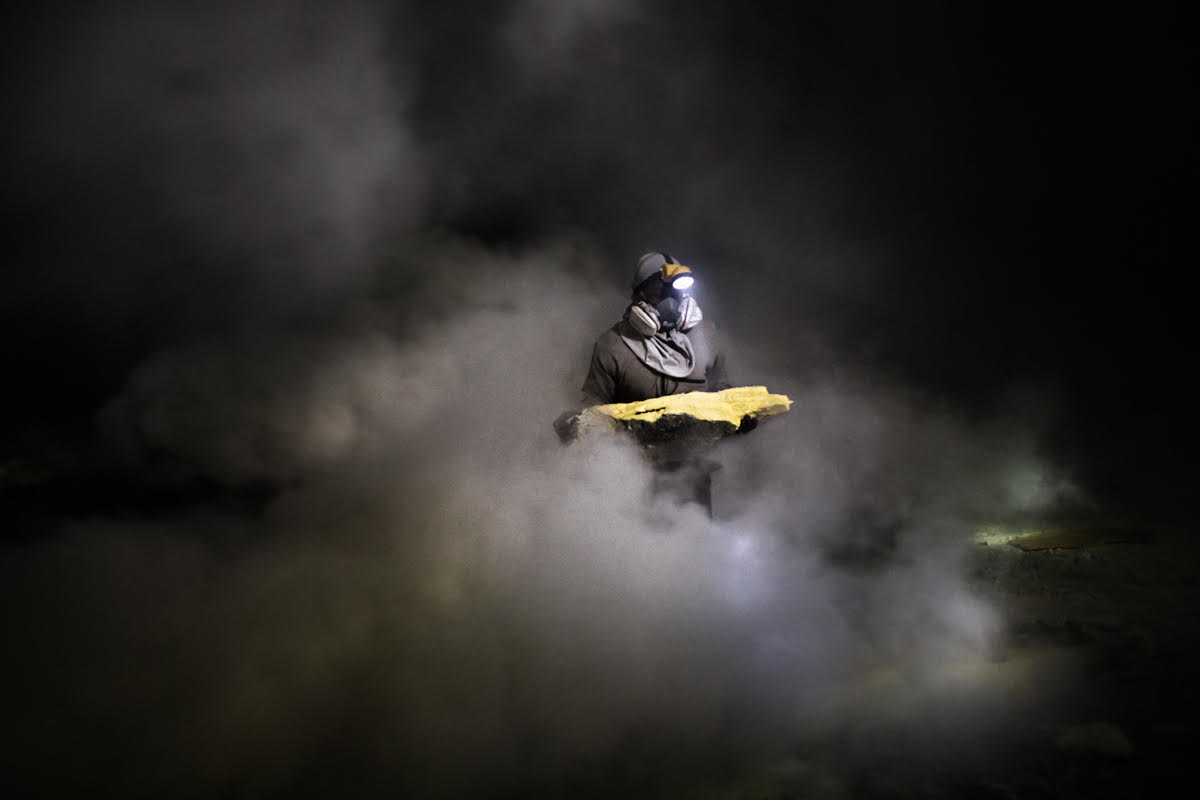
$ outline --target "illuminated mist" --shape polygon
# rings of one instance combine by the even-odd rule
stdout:
[[[1003,620],[997,607],[969,590],[962,556],[972,525],[1052,507],[1063,476],[1040,455],[1036,415],[974,414],[865,361],[848,362],[829,302],[867,288],[892,259],[878,241],[839,234],[828,209],[844,201],[845,155],[805,144],[769,164],[753,153],[778,119],[742,119],[743,156],[706,96],[737,83],[717,57],[679,58],[674,72],[628,72],[639,45],[673,29],[654,5],[528,2],[482,6],[454,21],[412,5],[351,4],[336,13],[302,1],[206,10],[133,3],[111,12],[80,11],[59,34],[69,55],[29,60],[27,82],[45,87],[10,141],[28,159],[22,181],[45,188],[41,174],[75,175],[45,268],[23,289],[64,302],[53,325],[80,332],[55,346],[112,383],[90,416],[96,465],[148,492],[203,486],[207,497],[167,511],[76,514],[37,539],[6,545],[2,580],[18,620],[7,629],[6,774],[42,790],[166,796],[583,796],[678,795],[802,751],[870,759],[884,740],[894,759],[981,758],[1023,703],[1038,697],[985,678]],[[734,381],[790,395],[792,412],[717,447],[716,519],[647,495],[648,470],[629,442],[558,443],[550,422],[577,401],[592,340],[624,310],[626,280],[638,252],[667,244],[698,271],[701,303],[722,328]],[[660,119],[622,102],[610,75],[635,75]],[[814,100],[812,128],[828,132],[832,117]]]
[[[503,281],[470,284],[454,317],[429,321],[402,339],[358,322],[336,335],[163,352],[145,364],[103,414],[105,431],[133,459],[168,461],[230,485],[264,481],[285,487],[255,516],[199,510],[144,522],[81,522],[7,560],[5,582],[40,619],[12,643],[35,661],[18,706],[27,768],[42,781],[99,781],[131,791],[279,792],[351,786],[432,793],[581,786],[671,786],[783,754],[806,736],[856,729],[893,707],[907,747],[947,747],[947,730],[985,735],[991,720],[971,705],[998,702],[981,687],[947,687],[945,669],[985,659],[999,621],[995,611],[965,588],[959,564],[962,535],[979,515],[1012,510],[1007,472],[1033,457],[955,426],[882,394],[830,386],[796,390],[794,411],[728,448],[727,476],[718,474],[718,520],[645,496],[648,474],[632,445],[602,441],[561,448],[548,424],[567,401],[566,376],[577,377],[572,328],[591,294],[560,275],[558,252],[487,264]],[[882,525],[897,536],[884,566],[838,565],[824,545],[868,540]],[[862,686],[878,670],[899,670],[885,688]]]

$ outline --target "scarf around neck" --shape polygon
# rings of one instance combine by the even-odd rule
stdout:
[[[674,378],[684,378],[690,375],[694,369],[695,359],[692,343],[686,334],[674,329],[666,331],[660,331],[649,337],[640,337],[625,324],[620,327],[619,333],[623,341],[640,361],[653,371]]]

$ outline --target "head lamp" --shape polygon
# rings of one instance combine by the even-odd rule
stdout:
[[[660,273],[661,279],[677,291],[685,291],[691,288],[694,284],[694,277],[690,268],[681,264],[669,263],[664,263],[661,268]]]

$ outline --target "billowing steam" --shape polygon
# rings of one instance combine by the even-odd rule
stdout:
[[[615,440],[560,446],[549,423],[576,400],[592,339],[621,312],[627,265],[577,229],[516,230],[517,246],[425,223],[476,219],[450,163],[483,164],[457,137],[489,141],[489,118],[457,122],[450,140],[406,116],[413,84],[443,80],[405,25],[417,11],[384,16],[369,6],[332,14],[305,3],[272,3],[266,11],[146,12],[90,21],[80,67],[57,87],[93,97],[78,113],[108,133],[96,149],[123,165],[132,146],[156,168],[143,178],[179,251],[162,250],[153,267],[190,286],[171,315],[115,293],[107,300],[161,333],[96,415],[102,444],[132,479],[154,486],[200,483],[228,491],[265,486],[268,498],[252,512],[200,505],[158,516],[73,519],[49,538],[6,552],[2,578],[24,620],[6,635],[14,695],[5,713],[11,774],[32,786],[162,795],[488,796],[656,793],[721,779],[827,736],[854,738],[881,718],[913,756],[990,733],[993,690],[954,678],[953,665],[982,660],[1002,620],[965,586],[959,544],[972,523],[1047,501],[1032,432],[1008,421],[969,425],[897,384],[852,371],[795,371],[795,353],[816,331],[764,339],[790,322],[737,319],[759,288],[721,303],[720,260],[710,254],[709,307],[723,312],[735,383],[764,384],[796,401],[791,413],[717,447],[716,519],[649,493],[650,473],[633,444]],[[520,3],[497,24],[497,55],[521,41],[547,39],[561,47],[639,19],[630,3],[608,16],[595,4]],[[138,296],[146,265],[104,264]],[[507,179],[472,176],[468,184],[506,200]],[[567,135],[590,115],[582,99],[571,123],[546,122]],[[106,115],[130,119],[127,138]],[[703,219],[704,204],[679,210]],[[489,163],[499,175],[520,165]]]
[[[729,455],[717,486],[718,520],[647,494],[648,470],[631,444],[603,441],[560,447],[548,423],[570,400],[565,385],[579,374],[577,312],[595,301],[562,274],[557,254],[543,252],[481,272],[506,278],[463,288],[461,310],[400,338],[361,322],[325,337],[270,338],[161,353],[141,367],[104,414],[105,428],[127,455],[150,468],[232,484],[264,481],[286,488],[256,517],[197,512],[144,523],[87,522],[10,559],[7,579],[41,621],[12,642],[36,670],[18,712],[35,775],[67,760],[77,775],[133,790],[177,791],[182,787],[273,793],[365,780],[371,790],[481,793],[495,789],[699,780],[721,768],[788,751],[801,738],[869,717],[889,703],[917,704],[898,723],[920,730],[923,712],[945,711],[938,669],[984,657],[1000,620],[963,586],[957,545],[975,515],[1008,508],[1006,471],[1031,457],[1009,437],[980,437],[889,397],[831,385],[796,391],[794,411],[719,452]],[[856,684],[899,659],[912,673],[881,696]],[[882,562],[839,566],[830,545],[851,545]],[[625,763],[636,775],[612,776],[610,764]]]

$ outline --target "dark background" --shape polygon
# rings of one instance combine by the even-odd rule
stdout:
[[[855,3],[743,5],[703,2],[619,4],[565,29],[536,4],[514,33],[508,3],[376,5],[390,90],[407,98],[394,120],[419,155],[426,191],[400,229],[442,233],[515,250],[568,231],[582,232],[614,267],[596,280],[618,284],[636,253],[662,245],[705,267],[721,298],[724,324],[753,348],[776,350],[787,370],[803,373],[812,354],[788,339],[815,330],[828,345],[826,359],[898,376],[969,413],[1012,402],[1011,386],[1035,387],[1052,417],[1045,445],[1104,493],[1135,488],[1149,497],[1188,466],[1191,419],[1188,270],[1194,262],[1193,52],[1175,5],[988,5]],[[73,448],[90,441],[93,413],[122,387],[131,369],[161,346],[217,336],[270,308],[294,318],[321,317],[328,297],[281,269],[264,278],[253,262],[293,257],[286,230],[254,247],[210,235],[204,215],[240,203],[250,217],[271,215],[271,198],[242,197],[235,178],[189,184],[164,175],[163,164],[183,158],[196,174],[255,171],[254,158],[288,158],[286,134],[257,153],[209,128],[240,81],[304,64],[303,29],[355,13],[280,6],[244,24],[247,36],[226,35],[220,7],[147,10],[128,2],[103,11],[80,4],[40,5],[8,17],[4,57],[5,275],[0,312],[6,372],[3,445],[7,459],[33,457],[50,444]],[[204,101],[213,104],[198,125],[164,126],[173,112]],[[210,193],[189,220],[174,211],[175,194]],[[280,45],[272,15],[290,15],[301,39]],[[321,92],[353,98],[359,87],[336,76]],[[372,222],[374,241],[388,239],[387,210]],[[126,50],[104,38],[130,28]],[[375,110],[348,101],[350,115]]]
[[[991,606],[967,589],[957,549],[967,529],[1023,506],[1007,495],[1014,475],[1036,490],[1074,485],[1099,517],[1189,521],[1194,439],[1190,273],[1195,263],[1195,39],[1177,4],[582,2],[25,3],[0,24],[4,250],[0,305],[0,516],[6,608],[15,612],[4,683],[19,695],[0,749],[32,784],[162,795],[380,794],[591,787],[602,797],[707,771],[733,776],[756,756],[796,746],[796,726],[819,743],[865,730],[864,764],[902,739],[918,773],[953,752],[1003,769],[1002,739],[1051,743],[1038,726],[1112,719],[1185,671],[1189,659],[1143,654],[1152,671],[1105,667],[1114,684],[1087,696],[1094,717],[1054,716],[1090,688],[1047,667],[1027,693],[926,678],[996,632]],[[611,454],[588,466],[558,451],[549,422],[575,399],[593,337],[619,313],[637,255],[662,247],[696,269],[704,308],[726,336],[734,381],[787,392],[798,402],[771,435],[755,434],[728,470],[747,514],[715,528],[684,515],[671,537],[633,511],[638,467]],[[900,542],[921,556],[866,572],[812,566],[813,541],[871,524],[901,525]],[[1151,608],[1156,578],[1112,555],[1101,570],[1158,624],[1188,630],[1191,586],[1186,557],[1158,550],[1179,592]],[[853,675],[899,669],[916,721],[893,733]],[[999,562],[1018,599],[1048,588],[1043,564]],[[1079,630],[1012,612],[1015,626],[1070,640]],[[821,718],[822,704],[842,690],[854,699]],[[1086,558],[1049,562],[1070,580]],[[1163,705],[1192,708],[1186,691]]]

